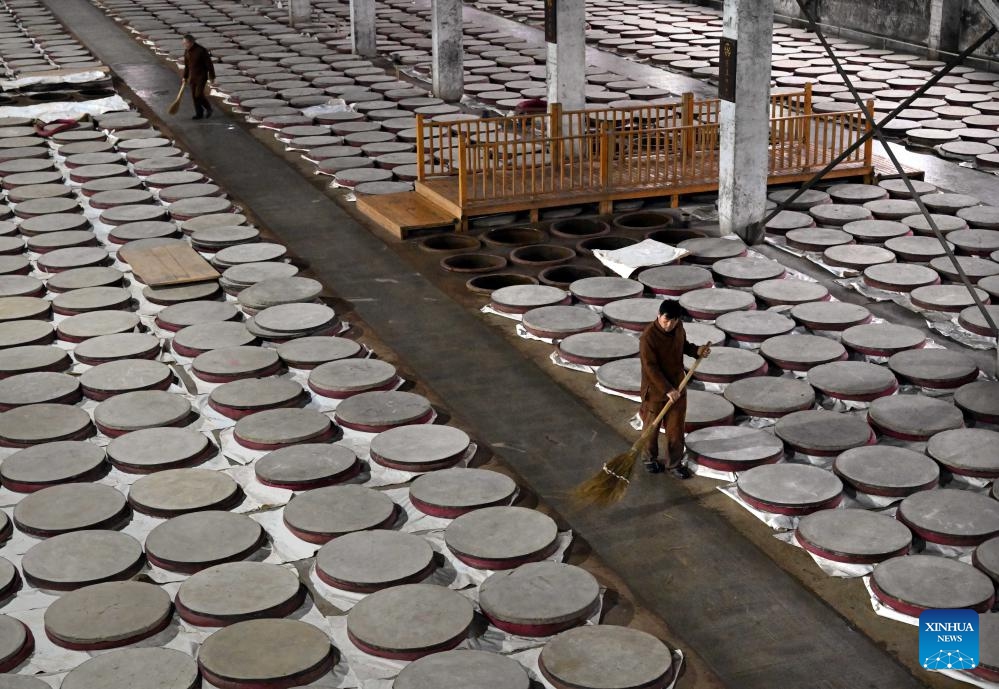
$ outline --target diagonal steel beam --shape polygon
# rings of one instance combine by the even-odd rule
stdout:
[[[995,27],[999,28],[999,2],[996,0],[977,0],[984,12],[989,18]]]

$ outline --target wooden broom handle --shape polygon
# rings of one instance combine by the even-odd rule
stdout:
[[[658,432],[658,428],[664,418],[671,408],[674,403],[675,399],[670,399],[647,429],[644,429],[640,440],[644,440],[647,436],[651,436],[653,432]],[[704,357],[698,356],[677,387],[677,391],[682,394],[699,365]]]

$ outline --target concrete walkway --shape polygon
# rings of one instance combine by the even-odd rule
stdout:
[[[861,689],[867,687],[915,688],[925,686],[787,574],[716,514],[700,506],[680,484],[666,480],[639,480],[621,505],[609,511],[577,510],[568,499],[569,490],[609,457],[627,448],[627,443],[579,401],[506,344],[498,333],[438,290],[286,162],[220,111],[209,122],[167,121],[174,137],[196,154],[197,162],[297,255],[308,260],[315,275],[344,299],[449,407],[462,424],[520,473],[630,586],[637,598],[679,632],[675,642],[693,647],[732,689]],[[85,0],[44,0],[45,4],[161,119],[178,86],[177,74]]]

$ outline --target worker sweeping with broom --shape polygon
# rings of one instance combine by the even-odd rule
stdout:
[[[658,317],[643,332],[640,339],[641,399],[640,416],[643,422],[643,432],[631,449],[607,462],[596,475],[579,486],[575,492],[576,499],[586,503],[607,505],[619,501],[627,489],[634,466],[640,457],[649,473],[670,472],[675,478],[686,479],[691,474],[681,463],[684,453],[684,427],[686,408],[686,387],[701,360],[710,354],[710,346],[706,344],[699,347],[687,341],[681,318],[682,311],[678,301],[664,300],[660,305]],[[659,457],[660,428],[665,430],[666,451],[663,462]],[[683,358],[685,354],[696,359],[691,369],[684,374]]]

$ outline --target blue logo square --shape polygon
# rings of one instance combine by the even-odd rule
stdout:
[[[923,611],[919,617],[919,645],[920,663],[923,668],[931,671],[946,670],[970,670],[977,667],[979,659],[979,613],[968,609],[942,609]]]

